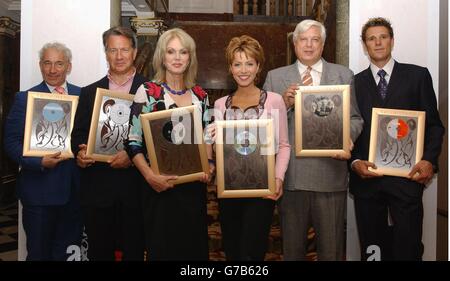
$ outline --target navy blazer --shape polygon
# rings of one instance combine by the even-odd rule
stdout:
[[[74,159],[70,159],[62,162],[52,169],[46,169],[41,166],[42,157],[23,157],[23,145],[28,91],[51,93],[45,82],[42,83],[24,92],[17,92],[13,105],[5,123],[4,140],[4,144],[5,150],[8,156],[19,165],[19,173],[17,181],[17,194],[23,205],[47,206],[52,205],[63,205],[68,202],[72,187],[76,191],[79,187],[79,171]],[[67,84],[69,94],[79,96],[81,88],[68,83]]]
[[[377,92],[377,86],[371,71],[370,67],[355,76],[355,84],[356,96],[361,115],[364,120],[364,125],[361,134],[355,143],[350,162],[356,159],[367,160],[369,151],[372,109],[374,107],[395,109],[418,110],[426,112],[426,120],[424,150],[422,159],[430,162],[437,168],[444,132],[444,128],[439,115],[435,93],[433,87],[431,76],[427,68],[414,65],[395,62],[395,63],[388,87],[387,97],[383,100]],[[350,192],[356,195],[365,196],[369,196],[380,186],[400,186],[403,193],[412,196],[421,196],[423,185],[401,177],[395,177],[385,176],[381,178],[367,179],[362,179],[351,170],[350,179]]]

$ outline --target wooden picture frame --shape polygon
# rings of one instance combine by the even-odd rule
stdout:
[[[62,157],[74,158],[71,148],[70,136],[73,126],[75,114],[78,103],[78,96],[35,92],[28,92],[26,116],[23,147],[23,156],[28,156],[41,157],[46,155],[53,154],[60,151]]]
[[[175,184],[180,184],[200,180],[204,175],[209,173],[209,167],[206,149],[206,145],[203,140],[203,133],[201,109],[196,105],[183,107],[149,113],[140,115],[141,122],[151,167],[156,174],[177,175],[178,179],[172,182]]]
[[[347,155],[350,151],[350,85],[331,85],[329,86],[302,86],[297,90],[295,100],[295,151],[297,157],[332,157],[336,155]]]
[[[373,172],[384,175],[407,177],[412,168],[421,160],[423,153],[425,130],[425,123],[426,113],[423,111],[417,111],[381,108],[372,108],[372,114],[369,157],[368,161],[376,164],[377,169],[368,168]]]
[[[130,108],[134,98],[134,96],[129,94],[107,90],[108,89],[97,88],[91,121],[87,147],[87,151],[86,155],[93,158],[96,161],[107,162],[118,152],[124,149],[123,141],[127,138],[129,125]]]
[[[275,193],[276,186],[275,179],[275,139],[272,119],[257,119],[253,120],[238,120],[216,121],[216,150],[217,194],[218,198],[264,197]]]

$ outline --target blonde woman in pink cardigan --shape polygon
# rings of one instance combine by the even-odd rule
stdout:
[[[237,85],[237,90],[230,95],[221,98],[215,102],[215,120],[256,119],[274,119],[274,126],[276,134],[276,194],[266,198],[241,198],[219,199],[219,218],[221,223],[223,246],[227,260],[238,260],[253,261],[264,260],[265,254],[267,250],[269,233],[276,201],[282,196],[284,175],[289,162],[290,148],[288,138],[287,117],[286,108],[281,95],[263,90],[256,86],[264,61],[264,54],[263,49],[257,40],[249,36],[244,36],[232,38],[226,50],[226,58],[229,65],[229,70]]]

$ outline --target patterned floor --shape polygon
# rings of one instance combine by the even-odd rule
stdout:
[[[17,203],[0,208],[0,261],[17,261],[17,251],[18,229],[18,210]]]
[[[0,261],[17,261],[18,220],[18,208],[16,203],[9,206],[0,208]],[[221,244],[221,234],[220,225],[218,219],[218,206],[216,197],[215,186],[209,186],[208,191],[208,226],[209,238],[210,260],[215,261],[225,261],[225,256]],[[276,210],[275,213],[269,239],[269,247],[266,256],[266,261],[282,261],[280,228],[279,223],[279,217]],[[316,256],[313,243],[311,243],[308,258],[310,260],[315,260]],[[312,241],[315,234],[311,231],[309,235],[310,241]]]

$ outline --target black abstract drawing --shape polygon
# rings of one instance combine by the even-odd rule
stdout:
[[[411,169],[415,164],[415,156],[416,152],[415,149],[417,141],[416,139],[417,135],[417,119],[409,117],[397,117],[387,116],[379,119],[378,126],[377,151],[377,155],[375,163],[376,165],[381,167],[400,168]]]
[[[71,103],[63,101],[51,101],[43,99],[35,99],[35,103],[34,105],[35,109],[33,115],[34,115],[32,128],[34,132],[33,134],[34,138],[31,139],[31,146],[38,150],[55,150],[66,149],[69,145],[66,141],[70,133]]]
[[[265,128],[259,127],[258,130],[238,130],[235,128],[228,128],[224,130],[225,139],[230,139],[229,133],[234,141],[233,143],[225,143],[223,147],[224,159],[224,175],[225,189],[228,190],[251,189],[268,189],[268,177],[267,156],[262,151],[261,142],[260,140],[266,137]]]
[[[343,127],[342,123],[343,113],[343,107],[342,96],[336,93],[332,93],[328,94],[303,94],[302,99],[303,103],[302,116],[302,149],[342,149],[343,145]]]
[[[150,121],[150,128],[153,138],[154,148],[160,173],[168,175],[177,175],[179,176],[202,172],[201,160],[200,157],[198,143],[195,139],[194,123],[193,114],[185,114],[175,117],[177,118],[170,117],[158,119]]]
[[[123,141],[127,138],[130,110],[131,101],[123,100],[116,100],[108,97],[104,97],[104,101],[101,109],[102,111],[99,120],[99,129],[97,132],[98,135],[96,141],[96,152],[104,154],[114,154],[123,149]]]

